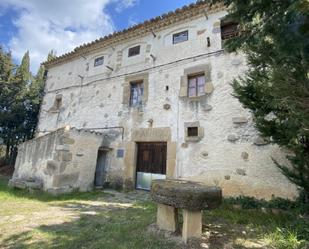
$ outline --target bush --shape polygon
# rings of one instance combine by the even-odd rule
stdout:
[[[280,209],[288,211],[289,210],[293,210],[297,211],[302,214],[306,214],[309,210],[309,206],[307,202],[306,201],[305,195],[301,193],[297,199],[295,200],[297,201],[291,201],[291,200],[278,197],[274,197],[269,201],[267,201],[263,199],[257,199],[253,197],[243,196],[241,196],[233,198],[234,197],[225,198],[224,202],[230,205],[239,205],[244,209],[259,209],[263,207],[264,208],[273,208]]]
[[[262,202],[266,202],[264,200],[260,200],[253,198],[255,197],[240,196],[239,197],[233,198],[232,197],[228,198],[225,199],[225,203],[233,205],[239,205],[244,209],[257,209],[262,207],[263,206]]]

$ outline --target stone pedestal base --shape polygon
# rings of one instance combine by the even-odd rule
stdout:
[[[222,190],[215,186],[208,186],[202,183],[173,179],[169,179],[165,180],[152,180],[151,197],[158,205],[157,223],[159,228],[170,231],[174,231],[177,230],[177,209],[183,209],[183,221],[182,238],[185,243],[187,243],[189,238],[200,238],[202,234],[202,210],[215,208],[221,204],[222,198]]]
[[[175,208],[174,207],[162,204],[158,204],[157,215],[157,224],[159,228],[165,230],[169,231],[174,232],[177,230],[178,217],[178,210]]]
[[[183,212],[183,223],[182,234],[182,238],[185,243],[187,243],[188,239],[192,237],[199,238],[201,237],[202,231],[202,211],[191,211],[184,209]]]

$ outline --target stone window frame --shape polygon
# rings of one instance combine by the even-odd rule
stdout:
[[[185,138],[185,142],[199,142],[204,136],[204,128],[200,126],[199,120],[195,122],[185,122],[184,125]],[[197,128],[197,135],[195,136],[190,136],[189,132],[189,128]]]
[[[127,76],[125,77],[125,81],[123,84],[123,91],[122,104],[126,106],[131,107],[130,105],[131,91],[131,83],[134,82],[142,81],[143,83],[143,88],[142,105],[144,105],[147,103],[148,97],[149,76],[149,74],[147,73],[143,73],[145,74],[139,74],[131,76]],[[135,107],[133,106],[132,106],[133,108]]]
[[[53,105],[49,110],[49,112],[59,112],[61,108],[63,100],[63,95],[61,94],[56,94]]]
[[[214,89],[214,87],[211,81],[211,65],[209,64],[201,64],[203,65],[198,65],[193,67],[187,68],[184,69],[184,72],[180,79],[180,86],[179,97],[183,97],[191,99],[197,99],[205,96],[212,93]],[[204,87],[205,89],[204,94],[203,94],[199,96],[189,97],[188,91],[189,77],[193,75],[198,75],[198,74],[202,75],[203,73],[205,77],[205,83]]]
[[[174,45],[177,44],[184,42],[189,40],[189,30],[185,30],[177,33],[174,33],[172,36],[172,42]],[[179,35],[186,35],[184,36],[185,38],[186,39],[182,40],[177,41],[176,38],[177,36],[181,36]]]
[[[94,67],[96,67],[100,66],[104,64],[104,56],[98,56],[100,57],[96,57],[94,60]]]

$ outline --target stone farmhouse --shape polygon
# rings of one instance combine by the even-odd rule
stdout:
[[[81,46],[70,52],[45,63],[47,71],[44,100],[41,107],[36,138],[20,145],[14,175],[11,182],[26,181],[40,181],[44,190],[56,193],[68,192],[74,190],[87,191],[97,187],[105,186],[129,189],[149,189],[152,179],[176,178],[187,179],[221,187],[225,196],[245,195],[269,199],[272,195],[291,198],[297,196],[297,188],[286,179],[273,163],[272,157],[281,162],[286,162],[284,151],[260,137],[255,129],[252,116],[232,95],[231,81],[248,70],[244,54],[231,54],[224,51],[223,41],[237,34],[237,25],[225,19],[227,12],[223,4],[209,5],[206,0],[198,2]]]

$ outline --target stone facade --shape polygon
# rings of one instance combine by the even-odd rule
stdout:
[[[74,190],[87,191],[93,189],[93,181],[95,172],[98,149],[101,145],[103,141],[102,135],[98,133],[74,130],[67,130],[63,128],[47,134],[38,138],[26,142],[20,145],[18,149],[18,154],[13,177],[11,181],[13,187],[16,183],[24,181],[26,183],[30,180],[37,182],[41,182],[43,190],[56,194],[66,192],[70,192]]]
[[[221,187],[225,196],[248,195],[260,198],[271,198],[272,195],[292,198],[297,195],[297,189],[281,174],[272,161],[272,157],[281,162],[286,162],[284,153],[276,146],[265,142],[255,130],[251,114],[232,96],[231,80],[236,77],[243,74],[247,69],[245,57],[241,54],[230,54],[223,51],[220,28],[220,21],[227,13],[222,7],[210,7],[202,1],[197,4],[183,9],[125,31],[81,47],[47,64],[48,72],[45,88],[45,94],[38,125],[38,137],[50,132],[69,125],[78,129],[89,129],[102,132],[104,137],[104,146],[110,148],[108,155],[106,169],[106,182],[117,182],[130,189],[135,187],[137,142],[150,141],[167,141],[167,177],[188,179],[203,182]],[[204,93],[198,97],[188,97],[188,76],[201,73],[205,76]],[[131,92],[131,81],[143,81],[143,96],[138,106],[130,106]],[[173,45],[173,35],[188,30],[188,40]],[[128,58],[128,49],[140,45],[140,54]],[[198,137],[188,136],[188,128],[195,124],[198,130]],[[65,179],[52,177],[47,186],[60,184]],[[104,65],[94,67],[94,60],[104,55]],[[94,176],[92,170],[86,177],[85,190],[91,185],[90,178]],[[65,161],[77,156],[75,152],[71,155],[65,152],[61,157]],[[76,174],[83,171],[81,163],[74,167]],[[87,150],[88,143],[81,142],[79,150]],[[93,161],[97,152],[93,151],[86,157]],[[75,176],[77,182],[83,181],[83,176]],[[116,153],[120,150],[125,152],[122,157]],[[26,168],[17,172],[26,172]]]

